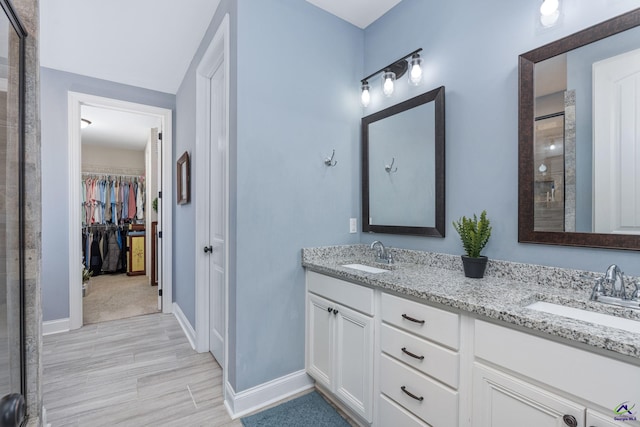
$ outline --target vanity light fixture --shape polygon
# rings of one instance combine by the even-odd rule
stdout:
[[[83,129],[89,126],[92,122],[86,119],[82,118],[81,119],[81,129]]]
[[[540,20],[541,24],[545,27],[549,27],[553,26],[557,22],[560,15],[559,6],[559,0],[544,0],[540,8]]]
[[[367,107],[369,105],[370,101],[370,95],[368,82],[365,79],[362,83],[361,104],[362,102],[363,107]]]
[[[396,78],[396,76],[394,72],[390,71],[385,71],[383,74],[383,92],[386,97],[390,97],[393,93],[394,89],[394,82]]]
[[[422,69],[421,65],[422,63],[422,59],[418,53],[413,54],[409,63],[409,84],[416,86],[421,82],[422,78]]]
[[[409,82],[413,85],[418,85],[422,78],[422,59],[418,53],[422,51],[421,47],[394,62],[382,68],[366,77],[361,80],[361,101],[363,106],[368,107],[370,100],[370,88],[368,80],[377,75],[383,73],[382,79],[383,85],[383,92],[385,96],[390,97],[394,90],[395,80],[400,79],[409,69]]]

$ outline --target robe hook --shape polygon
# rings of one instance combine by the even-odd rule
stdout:
[[[337,162],[337,161],[334,160],[335,153],[335,149],[333,149],[331,157],[327,157],[324,161],[325,165],[331,167],[332,167],[336,166]]]
[[[396,173],[398,168],[396,167],[394,170],[393,166],[395,162],[395,158],[392,158],[392,161],[390,165],[385,165],[385,171],[388,173]]]

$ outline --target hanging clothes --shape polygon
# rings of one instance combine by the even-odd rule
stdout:
[[[110,175],[106,176],[85,175],[81,183],[81,188],[83,200],[81,208],[81,214],[83,225],[102,224],[121,224],[125,221],[144,219],[144,206],[145,196],[144,177]]]

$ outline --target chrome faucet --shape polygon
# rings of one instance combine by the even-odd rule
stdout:
[[[605,274],[604,282],[610,286],[612,290],[611,296],[623,299],[627,299],[626,294],[623,276],[623,274],[618,266],[612,263],[608,268]]]
[[[392,253],[386,249],[382,242],[376,240],[370,246],[372,250],[376,250],[376,261],[385,263],[390,264],[394,262]]]
[[[613,264],[607,268],[604,277],[596,279],[590,298],[590,300],[619,306],[635,308],[640,308],[640,284],[634,281],[635,289],[630,296],[627,296],[625,285],[624,274],[617,265]]]

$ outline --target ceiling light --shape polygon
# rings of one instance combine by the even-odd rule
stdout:
[[[387,71],[383,73],[383,92],[385,96],[389,97],[393,94],[394,88],[394,82],[396,78],[396,74],[390,71]]]
[[[369,105],[370,101],[370,95],[368,82],[366,80],[362,82],[362,83],[361,104],[362,102],[363,107],[367,107]]]
[[[89,126],[92,122],[86,119],[82,118],[81,119],[81,128],[83,129]]]
[[[412,57],[409,63],[409,83],[414,86],[420,84],[422,77],[422,69],[421,67],[422,59],[419,54],[415,53]]]

